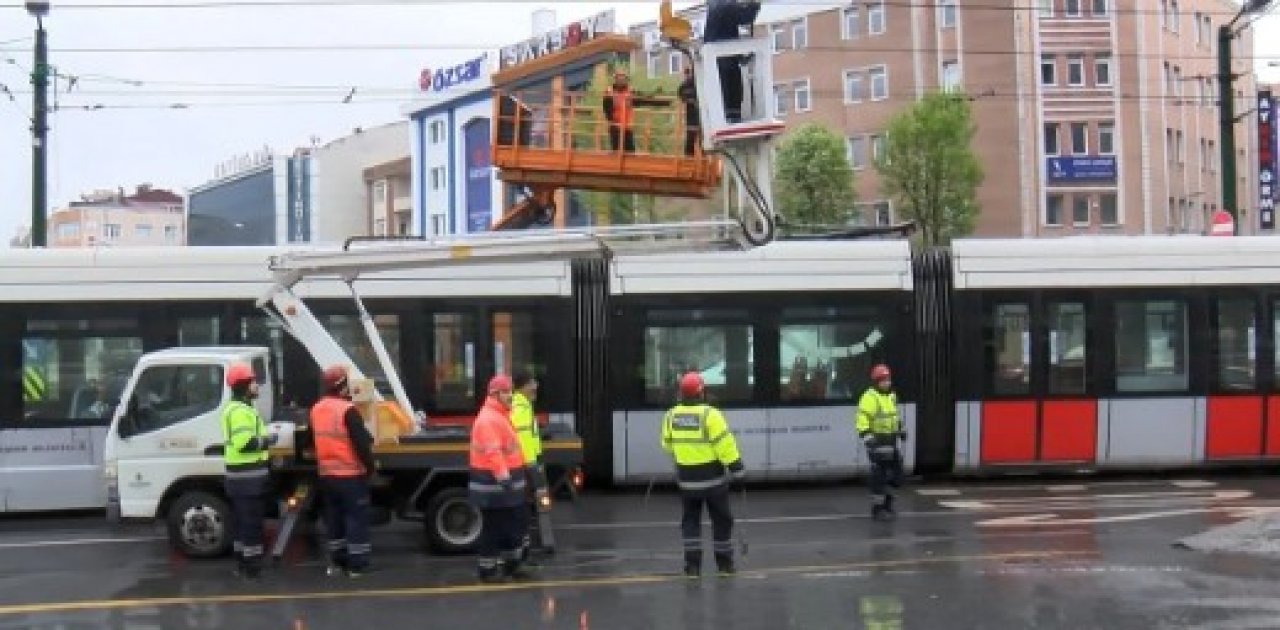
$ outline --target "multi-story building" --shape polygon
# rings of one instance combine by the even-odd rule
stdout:
[[[238,157],[216,167],[214,180],[192,188],[188,195],[188,214],[190,225],[187,245],[198,246],[271,245],[298,242],[310,242],[313,230],[310,193],[311,149],[299,149],[291,156],[282,156],[265,149],[255,154]]]
[[[889,119],[931,90],[953,90],[971,102],[977,130],[972,146],[984,166],[985,179],[978,192],[980,236],[1052,236],[1085,233],[1200,233],[1221,202],[1215,35],[1240,8],[1227,0],[1036,0],[990,0],[980,4],[946,0],[870,0],[759,23],[756,31],[773,39],[776,106],[788,124],[821,123],[844,135],[865,222],[887,223],[900,218],[884,193],[873,165],[883,151]],[[1257,232],[1256,118],[1248,117],[1235,126],[1242,233]],[[661,46],[651,23],[630,30],[644,45],[636,62],[655,74],[681,71],[680,55]],[[1237,112],[1249,112],[1256,91],[1250,70],[1252,34],[1245,28],[1235,40]],[[699,7],[685,12],[697,25],[704,11]]]
[[[412,161],[410,157],[407,156],[366,167],[363,171],[363,180],[365,184],[368,203],[368,232],[375,236],[400,236],[421,234],[421,230],[415,230],[411,187]]]
[[[185,221],[182,197],[170,191],[154,188],[149,184],[142,184],[131,194],[126,194],[122,188],[116,191],[99,191],[86,195],[51,214],[48,224],[50,247],[65,248],[103,246],[154,246],[183,244],[185,237]]]

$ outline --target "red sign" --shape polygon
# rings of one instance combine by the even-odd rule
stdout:
[[[1210,236],[1233,236],[1235,233],[1235,223],[1231,215],[1227,212],[1223,210],[1217,210],[1212,217],[1212,223],[1210,231]]]

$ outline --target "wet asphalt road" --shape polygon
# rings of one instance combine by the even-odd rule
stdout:
[[[734,500],[747,550],[737,577],[688,580],[675,574],[680,566],[676,499],[659,492],[646,504],[642,492],[587,496],[578,504],[561,504],[556,515],[561,553],[546,563],[535,581],[493,587],[475,584],[472,559],[425,556],[415,523],[380,527],[374,538],[377,571],[356,580],[325,577],[319,555],[304,542],[294,545],[282,564],[256,583],[233,578],[228,561],[187,561],[170,553],[158,530],[145,526],[110,528],[97,516],[0,520],[0,628],[337,629],[385,627],[528,628],[1280,628],[1280,565],[1250,556],[1205,554],[1172,547],[1177,539],[1263,511],[1280,509],[1280,482],[1262,478],[1195,478],[1172,480],[1064,483],[948,483],[908,488],[900,500],[900,519],[887,524],[865,518],[865,491],[854,485],[759,490]]]

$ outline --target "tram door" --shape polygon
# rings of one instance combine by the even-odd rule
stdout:
[[[1069,463],[1095,462],[1097,449],[1098,401],[1092,390],[1090,315],[1090,302],[1082,296],[1027,294],[983,300],[983,392],[980,410],[980,460],[983,465],[1024,464],[1047,462]]]
[[[1207,459],[1218,460],[1280,456],[1280,396],[1276,395],[1276,355],[1280,340],[1276,338],[1280,299],[1259,300],[1257,294],[1242,293],[1216,295],[1211,306],[1212,346],[1209,383],[1210,389],[1206,405],[1206,426],[1205,455]],[[1271,317],[1258,317],[1264,308],[1270,312]]]

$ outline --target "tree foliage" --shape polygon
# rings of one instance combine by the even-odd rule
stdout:
[[[885,193],[895,198],[901,217],[916,222],[923,246],[943,244],[972,232],[979,210],[976,201],[976,189],[983,179],[983,170],[971,147],[971,141],[976,130],[968,99],[955,93],[930,93],[910,108],[896,115],[888,125],[885,155],[876,164]]]
[[[775,196],[776,209],[786,223],[804,225],[844,225],[856,217],[853,173],[847,158],[844,138],[818,124],[807,124],[788,134],[779,147],[775,169]]]

